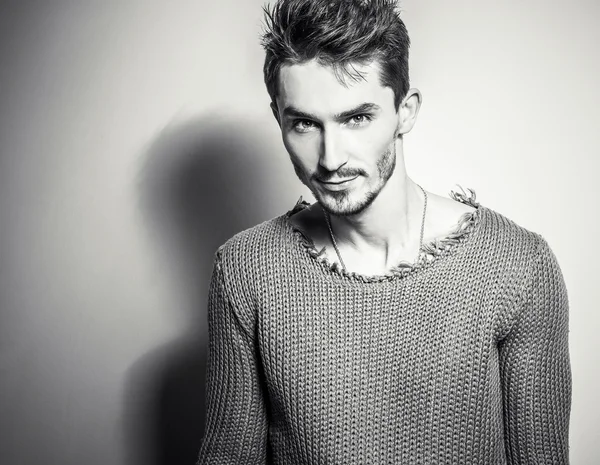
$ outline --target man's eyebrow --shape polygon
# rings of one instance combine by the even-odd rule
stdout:
[[[354,115],[371,111],[376,111],[381,109],[380,106],[374,103],[362,103],[356,107],[334,115],[334,119],[338,120],[344,120]],[[304,118],[312,120],[318,120],[318,118],[314,115],[300,110],[293,106],[288,106],[284,108],[283,113],[286,116],[301,118]]]
[[[314,120],[318,119],[316,116],[302,111],[293,106],[288,106],[284,108],[283,113],[284,116],[303,118]]]
[[[381,109],[378,104],[372,103],[363,103],[352,109],[345,111],[335,115],[334,118],[337,120],[344,120],[349,118],[357,114],[380,110]]]

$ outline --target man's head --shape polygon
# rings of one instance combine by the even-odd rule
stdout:
[[[334,214],[347,215],[359,213],[372,203],[394,172],[396,157],[396,140],[411,129],[420,103],[420,93],[409,89],[408,70],[409,37],[392,0],[281,0],[271,9],[265,8],[267,30],[262,38],[266,53],[264,72],[265,82],[272,101],[273,112],[282,130],[283,140],[299,178],[312,192],[325,209]]]
[[[341,80],[347,79],[356,80],[361,78],[354,67],[357,64],[366,64],[376,60],[381,64],[380,76],[381,84],[393,90],[396,110],[409,89],[409,71],[408,60],[410,40],[405,26],[398,13],[395,0],[280,0],[271,8],[265,7],[266,29],[262,42],[266,52],[264,71],[265,85],[274,103],[278,94],[278,77],[281,66],[285,64],[299,64],[312,60],[332,68]]]

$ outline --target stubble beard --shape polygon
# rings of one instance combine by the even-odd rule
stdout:
[[[392,147],[387,149],[380,157],[376,163],[378,176],[378,183],[372,188],[364,194],[362,198],[352,200],[352,191],[329,192],[324,195],[311,184],[309,176],[303,172],[297,164],[293,162],[294,169],[301,182],[309,188],[317,201],[328,214],[339,216],[349,216],[356,215],[362,212],[372,204],[395,171],[396,163],[396,145],[395,141],[391,143]]]

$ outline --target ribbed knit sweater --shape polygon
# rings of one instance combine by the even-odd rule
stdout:
[[[571,373],[568,344],[568,296],[560,266],[546,239],[476,201],[474,191],[469,195],[451,192],[452,199],[477,207],[462,217],[452,234],[422,246],[419,261],[398,267],[383,276],[365,276],[333,266],[288,218],[309,204],[301,201],[289,212],[235,235],[217,250],[208,298],[209,352],[207,370],[207,416],[198,461],[199,465],[258,464],[453,464],[567,464],[569,420],[571,404]]]

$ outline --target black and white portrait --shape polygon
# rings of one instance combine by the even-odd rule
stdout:
[[[8,464],[220,465],[233,464],[599,464],[597,391],[600,387],[596,273],[600,165],[598,161],[600,5],[584,0],[567,3],[386,0],[84,1],[0,1],[0,462]]]

